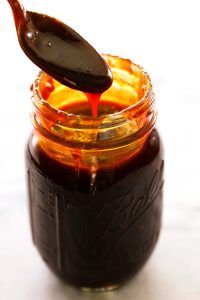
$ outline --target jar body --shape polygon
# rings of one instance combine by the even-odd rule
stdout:
[[[31,225],[33,240],[41,255],[50,268],[60,277],[74,286],[96,289],[117,286],[131,277],[142,267],[152,252],[157,242],[161,225],[162,207],[163,159],[162,142],[155,127],[148,136],[141,150],[132,157],[118,164],[97,170],[94,179],[90,171],[63,164],[49,157],[35,140],[35,131],[31,134],[26,151],[26,157]]]

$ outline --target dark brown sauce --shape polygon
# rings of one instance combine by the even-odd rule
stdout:
[[[82,168],[78,170],[74,167],[62,164],[48,156],[38,145],[33,148],[31,139],[26,151],[29,185],[30,212],[33,240],[43,258],[51,269],[65,281],[79,287],[89,287],[94,288],[111,286],[120,284],[136,273],[144,264],[152,252],[158,239],[161,223],[162,201],[163,169],[162,150],[157,130],[153,130],[140,153],[122,163],[118,162],[109,168],[101,168],[97,170],[95,181],[91,183],[91,171]]]
[[[25,10],[17,0],[8,0],[11,6],[15,20],[18,37],[21,48],[30,59],[45,72],[50,75],[61,83],[74,89],[77,89],[87,93],[101,94],[111,86],[112,82],[112,74],[106,62],[89,43],[70,27],[58,20],[49,16]],[[95,103],[96,96],[94,96],[94,101]],[[89,96],[90,101],[92,96]]]

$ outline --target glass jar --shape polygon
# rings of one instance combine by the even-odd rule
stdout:
[[[114,76],[114,81],[112,87],[102,95],[100,102],[105,107],[96,119],[80,112],[87,100],[84,94],[63,86],[41,71],[33,86],[33,102],[32,121],[34,128],[30,136],[26,151],[26,157],[31,225],[33,240],[43,259],[56,274],[68,283],[86,290],[90,289],[95,290],[110,289],[118,286],[138,272],[150,256],[158,239],[161,225],[163,174],[163,159],[162,144],[158,132],[155,128],[156,114],[154,96],[150,79],[143,69],[130,61],[108,55],[104,56],[111,68]],[[73,109],[74,103],[78,103],[79,111],[75,115]],[[105,108],[109,107],[108,113]]]

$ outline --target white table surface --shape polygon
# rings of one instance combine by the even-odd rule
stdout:
[[[143,270],[130,282],[118,290],[106,293],[94,294],[81,293],[62,283],[50,272],[40,258],[31,241],[28,218],[25,187],[24,156],[24,147],[30,127],[29,116],[29,108],[30,96],[29,87],[38,70],[24,55],[18,46],[11,16],[7,3],[2,1],[0,11],[0,64],[1,68],[0,79],[1,84],[0,97],[0,127],[1,131],[0,148],[0,300],[88,300],[92,299],[111,300],[200,300],[200,144],[199,139],[200,117],[200,78],[199,74],[200,64],[200,46],[198,42],[200,25],[198,0],[184,1],[175,0],[161,1],[156,0],[135,2],[126,0],[122,1],[74,1],[63,8],[63,1],[48,1],[37,3],[37,7],[33,6],[36,1],[24,1],[28,7],[44,11],[61,18],[80,32],[101,51],[114,53],[131,58],[143,65],[151,73],[158,102],[159,114],[159,127],[164,140],[166,164],[165,175],[165,202],[162,234],[155,252]],[[102,22],[101,13],[105,16]]]

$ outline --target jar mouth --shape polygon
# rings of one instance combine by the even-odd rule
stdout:
[[[144,71],[143,67],[127,59],[122,58],[118,56],[108,55],[102,55],[112,70],[117,68],[120,70],[124,70],[128,72],[130,76],[134,75],[134,70],[141,74],[143,83],[141,83],[143,90],[143,95],[135,103],[131,104],[119,111],[105,115],[95,117],[91,116],[70,113],[61,109],[57,108],[42,97],[40,90],[40,86],[42,78],[45,73],[41,70],[33,84],[33,99],[34,103],[37,107],[41,107],[45,108],[45,112],[52,114],[57,117],[59,124],[66,125],[73,123],[73,126],[80,124],[80,119],[82,124],[86,125],[90,123],[94,129],[95,125],[99,127],[103,122],[105,128],[105,124],[104,120],[106,119],[106,123],[119,121],[120,122],[131,113],[131,117],[133,117],[133,113],[138,111],[138,109],[146,103],[149,99],[153,97],[152,85],[150,77],[148,73]],[[128,84],[131,89],[132,87],[130,81]],[[101,95],[103,96],[107,91]]]

